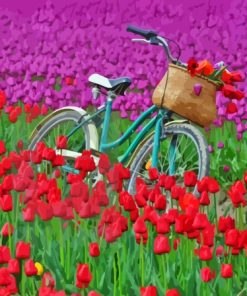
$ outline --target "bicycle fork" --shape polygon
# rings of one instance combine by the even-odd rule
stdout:
[[[164,118],[160,118],[157,122],[155,128],[154,139],[154,143],[152,153],[152,167],[157,168],[158,168],[158,156],[160,148],[160,142],[163,131],[162,132],[163,126],[163,122]],[[174,175],[175,173],[175,165],[176,151],[177,139],[177,135],[173,135],[172,138],[171,142],[168,149],[169,149],[168,153],[169,171],[169,175]]]

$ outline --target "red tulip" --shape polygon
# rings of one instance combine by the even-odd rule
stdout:
[[[8,262],[8,271],[13,274],[17,274],[20,273],[20,265],[18,260],[16,259],[10,259]]]
[[[142,287],[140,288],[140,292],[141,296],[157,296],[157,288],[154,286],[150,286],[146,287]]]
[[[171,232],[170,231],[170,225],[165,216],[161,216],[157,221],[156,225],[156,229],[157,233],[162,234]]]
[[[139,192],[135,195],[134,199],[135,198],[136,203],[139,208],[145,207],[147,204],[147,202],[143,194],[144,193]]]
[[[8,263],[11,257],[10,251],[9,247],[5,246],[0,246],[0,264],[3,264]]]
[[[4,154],[6,151],[5,142],[2,140],[0,140],[0,155]]]
[[[18,118],[18,114],[15,109],[10,112],[8,117],[10,122],[13,123],[15,123],[16,122]]]
[[[166,190],[171,190],[171,188],[175,185],[176,181],[176,180],[174,176],[166,176],[165,180],[164,187]]]
[[[201,179],[203,180],[199,180],[197,183],[197,189],[200,193],[204,191],[206,191],[207,193],[208,189],[208,184],[209,178],[210,177],[206,176]]]
[[[32,259],[28,259],[27,261],[26,259],[24,266],[25,274],[28,276],[32,276],[37,275],[38,270],[37,269],[35,266],[35,265]]]
[[[159,235],[155,238],[154,243],[154,253],[157,254],[169,253],[170,251],[169,239],[165,236],[161,235]]]
[[[202,281],[207,282],[211,281],[214,277],[215,279],[215,272],[212,272],[210,268],[209,267],[205,267],[201,269],[201,277]]]
[[[0,207],[2,210],[3,211],[7,212],[12,211],[13,207],[12,200],[12,196],[10,194],[6,194],[0,197]]]
[[[167,214],[166,217],[169,223],[171,224],[175,223],[176,218],[179,216],[179,213],[177,209],[170,209]]]
[[[211,248],[205,245],[203,245],[199,250],[199,256],[200,260],[204,260],[207,261],[212,259],[213,255]]]
[[[26,243],[22,241],[19,241],[16,245],[16,258],[19,259],[28,259],[30,256],[31,247],[30,249],[30,243]]]
[[[22,211],[22,216],[24,221],[29,222],[33,222],[35,218],[36,210],[34,205],[28,204]]]
[[[55,281],[51,274],[48,272],[47,272],[43,274],[41,286],[44,287],[48,287],[52,289],[55,287]]]
[[[187,218],[187,216],[185,215],[179,215],[175,220],[175,232],[177,233],[181,233],[182,235],[185,231],[185,221]]]
[[[237,105],[235,103],[231,102],[229,102],[226,107],[226,113],[228,114],[232,114],[237,112],[238,110]]]
[[[52,167],[62,166],[66,163],[65,162],[64,156],[60,155],[56,155],[54,159],[52,161]]]
[[[30,113],[31,111],[31,105],[28,103],[27,102],[24,106],[24,109],[25,113]]]
[[[5,176],[2,182],[2,186],[5,191],[11,191],[13,188],[13,175],[9,175]]]
[[[90,243],[89,250],[90,256],[94,257],[98,257],[100,255],[100,251],[98,243]]]
[[[77,157],[75,163],[75,168],[79,170],[82,170],[86,172],[90,172],[95,170],[96,166],[93,158],[90,151],[83,151],[82,156]]]
[[[13,225],[9,223],[5,223],[2,228],[2,235],[4,236],[8,236],[12,235],[14,231],[14,227]]]
[[[229,229],[231,230],[227,230],[225,234],[225,244],[228,245],[226,246],[237,247],[239,235],[239,231],[236,229]]]
[[[11,275],[7,268],[5,267],[1,267],[0,270],[0,286],[9,286],[7,285],[11,284]]]
[[[45,202],[41,201],[40,200],[37,206],[37,212],[40,217],[43,221],[47,221],[51,220],[53,216],[53,212],[52,207],[51,205]]]
[[[206,214],[202,213],[197,213],[194,219],[194,221],[192,225],[194,229],[202,229],[206,228],[209,222]]]
[[[157,169],[158,168],[150,168],[148,171],[150,181],[151,180],[157,180],[159,177],[159,173]]]
[[[0,90],[0,109],[4,109],[3,108],[7,101],[7,99],[4,91]]]
[[[48,113],[48,107],[47,109],[46,105],[43,104],[41,108],[40,114],[44,116]]]
[[[208,223],[208,224],[202,231],[202,236],[203,242],[201,242],[205,245],[209,246],[209,247],[214,245],[215,231],[215,225]]]
[[[223,232],[223,233],[227,231],[227,230],[234,229],[235,227],[235,220],[230,216],[225,217],[221,216],[219,218],[218,228],[219,232]]]
[[[160,210],[165,210],[166,208],[166,197],[164,195],[160,194],[158,195],[156,195],[155,199],[155,203],[154,205],[155,209]]]
[[[40,108],[38,104],[36,102],[33,106],[32,110],[31,111],[31,118],[33,119],[37,118],[40,114]]]
[[[198,67],[198,63],[195,58],[191,57],[193,58],[190,58],[187,65],[187,69],[190,74],[192,77],[195,76],[196,72],[196,68]]]
[[[54,294],[54,290],[49,287],[48,287],[43,286],[39,288],[38,292],[39,292],[38,296],[53,296]]]
[[[175,186],[172,186],[171,191],[171,197],[174,199],[179,200],[179,198],[185,194],[186,190],[186,189],[177,185],[173,185]]]
[[[186,171],[184,174],[184,185],[188,187],[194,187],[196,185],[197,181],[197,174],[195,172],[191,171]]]
[[[68,77],[65,77],[65,83],[68,85],[73,85],[74,83],[74,78],[70,76],[66,76]]]
[[[77,286],[79,286],[81,288],[88,287],[88,286],[92,279],[92,275],[87,264],[78,264],[77,267],[76,278],[78,282],[79,282]]]
[[[57,149],[66,149],[67,147],[67,142],[68,140],[66,136],[62,135],[61,135],[57,137],[56,141],[56,145]]]
[[[207,191],[203,191],[201,194],[200,199],[199,198],[200,205],[209,205],[210,203],[210,201]]]
[[[181,196],[179,200],[179,205],[184,212],[188,206],[192,206],[196,209],[198,209],[200,204],[198,199],[191,193],[186,193],[183,197]]]
[[[228,70],[224,70],[221,77],[222,81],[226,83],[227,84],[232,84],[234,82],[239,82],[243,81],[243,77],[242,77],[241,73],[237,72],[238,71],[234,72],[229,72]]]
[[[10,277],[10,283],[7,287],[8,290],[12,295],[18,293],[18,289],[16,281],[16,279],[12,274]]]
[[[173,249],[176,250],[177,250],[178,247],[180,243],[180,238],[175,238],[173,242]]]
[[[134,231],[138,233],[143,233],[147,232],[147,227],[146,225],[143,217],[138,217],[135,223],[134,224]]]
[[[222,264],[221,267],[221,276],[224,278],[230,278],[234,275],[233,274],[232,264]]]
[[[220,189],[219,185],[216,179],[210,177],[208,180],[208,191],[212,193],[217,193]]]
[[[169,289],[168,291],[167,289],[165,296],[180,296],[180,292],[179,294],[178,290],[174,289]]]
[[[111,164],[109,158],[107,154],[100,154],[100,157],[98,165],[99,171],[102,174],[104,174],[108,172],[111,166]]]
[[[94,291],[90,291],[88,294],[88,296],[100,296],[102,295]],[[82,294],[77,295],[79,296]],[[72,294],[71,296],[73,296]],[[76,295],[75,294],[75,296],[76,296]]]
[[[125,194],[123,201],[123,204],[125,211],[131,211],[135,209],[136,207],[135,203],[131,195],[129,194]]]

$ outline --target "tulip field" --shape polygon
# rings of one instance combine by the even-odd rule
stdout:
[[[59,3],[55,0],[46,2],[29,17],[2,7],[0,11],[0,33],[2,40],[0,47],[0,296],[160,296],[247,296],[247,152],[247,112],[246,60],[247,50],[246,22],[247,8],[245,1],[232,1],[227,9],[223,0],[215,4],[189,0],[186,4],[181,1],[128,1],[87,1],[66,3],[61,12],[56,7]],[[136,182],[136,194],[130,195],[126,189],[132,172],[116,160],[125,151],[129,142],[108,153],[100,154],[98,164],[94,160],[91,150],[83,150],[73,164],[80,174],[66,173],[61,169],[66,160],[55,152],[67,147],[69,141],[64,134],[59,134],[50,146],[41,140],[33,151],[28,150],[31,133],[40,121],[54,110],[66,106],[78,106],[92,113],[104,102],[104,97],[94,100],[87,80],[89,75],[96,72],[110,77],[130,76],[134,81],[125,95],[114,99],[112,119],[109,131],[109,141],[118,138],[138,116],[152,104],[151,96],[154,89],[163,76],[167,65],[164,54],[160,48],[131,43],[132,36],[125,31],[128,23],[138,24],[144,28],[151,28],[180,44],[181,58],[188,63],[188,70],[192,76],[198,71],[206,76],[212,74],[222,60],[227,66],[221,74],[224,84],[216,96],[217,117],[210,127],[199,128],[207,140],[210,154],[210,175],[198,180],[194,171],[185,171],[182,184],[177,182],[176,177],[163,174],[152,168],[147,169],[152,188],[140,176]],[[101,178],[96,183],[92,183],[92,175],[95,171]],[[178,56],[179,50],[173,42],[172,53]],[[199,193],[197,198],[192,192],[196,185]]]
[[[137,183],[137,193],[133,197],[124,190],[131,173],[119,163],[111,164],[107,155],[102,153],[97,168],[89,151],[82,151],[82,155],[75,162],[75,167],[81,171],[79,175],[72,174],[64,175],[60,168],[64,163],[63,157],[56,155],[55,150],[40,142],[35,151],[31,152],[26,149],[28,143],[20,138],[20,133],[28,133],[50,110],[43,106],[22,104],[6,108],[6,96],[2,90],[0,98],[1,110],[1,127],[4,137],[0,142],[0,161],[1,184],[0,211],[1,235],[0,258],[0,295],[149,295],[191,295],[190,290],[196,295],[243,295],[247,285],[246,270],[247,234],[245,227],[245,214],[247,173],[243,175],[229,186],[225,186],[212,177],[206,177],[198,182],[193,172],[186,172],[184,176],[184,186],[177,185],[174,177],[159,174],[155,169],[149,169],[149,177],[154,183],[153,189],[148,189],[143,180],[139,179]],[[228,201],[224,214],[218,214],[217,206],[223,191]],[[97,169],[104,178],[91,187],[90,173]],[[65,135],[59,135],[54,145],[59,149],[66,147],[67,142]],[[48,173],[39,171],[40,164],[49,162],[53,170]],[[225,148],[215,141],[216,159]],[[197,199],[191,192],[191,188],[197,183],[200,195]],[[167,208],[168,200],[172,200],[172,208]]]

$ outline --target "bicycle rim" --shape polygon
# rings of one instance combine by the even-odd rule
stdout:
[[[163,173],[169,175],[176,175],[177,184],[183,185],[183,175],[185,171],[193,171],[197,174],[197,178],[201,179],[209,173],[209,158],[207,146],[205,139],[198,129],[188,124],[175,124],[168,127],[165,127],[160,141],[160,146],[158,158],[158,168],[159,173]],[[129,184],[128,189],[131,194],[135,193],[135,182],[137,177],[141,177],[150,187],[156,183],[150,181],[149,178],[148,169],[150,166],[152,158],[153,138],[152,138],[146,142],[138,154],[132,164],[131,168],[132,175]],[[197,193],[195,188],[193,193]]]

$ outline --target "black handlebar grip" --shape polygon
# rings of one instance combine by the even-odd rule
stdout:
[[[128,25],[127,30],[128,32],[132,32],[132,33],[140,35],[146,38],[147,39],[149,39],[153,37],[157,37],[158,34],[155,32],[151,30],[144,30],[131,25]]]

